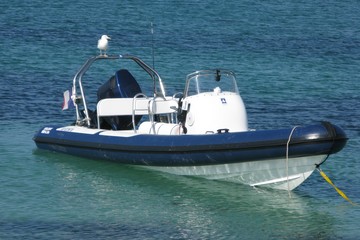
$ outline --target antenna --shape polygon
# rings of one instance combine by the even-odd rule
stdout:
[[[151,26],[152,42],[152,61],[153,69],[155,69],[155,65],[154,52],[154,31],[153,22],[151,22]]]
[[[155,65],[154,50],[154,31],[153,22],[151,22],[151,27],[152,43],[152,65],[154,66],[152,66],[155,71]],[[153,86],[154,96],[156,96],[157,95],[156,86],[155,76],[153,74]]]

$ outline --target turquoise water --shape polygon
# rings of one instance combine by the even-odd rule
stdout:
[[[247,107],[250,127],[256,129],[280,128],[326,120],[343,127],[350,139],[343,151],[329,158],[322,168],[336,184],[355,202],[360,203],[359,145],[360,141],[360,81],[360,4],[356,1],[272,1],[268,3],[263,1],[174,1],[65,1],[47,2],[36,0],[27,2],[16,0],[0,2],[0,71],[1,91],[0,120],[2,131],[0,142],[0,239],[246,239],[355,239],[359,237],[360,208],[345,201],[316,172],[289,196],[287,192],[262,189],[228,183],[176,176],[119,165],[114,163],[90,160],[36,150],[31,137],[40,127],[49,123],[68,124],[74,120],[74,113],[61,110],[62,94],[70,85],[73,76],[87,58],[97,54],[96,41],[103,33],[112,36],[109,53],[130,53],[138,56],[152,64],[152,41],[150,22],[154,23],[155,66],[162,76],[169,92],[182,91],[186,74],[200,69],[222,67],[237,72],[239,89]],[[95,89],[102,82],[93,71],[87,87]]]

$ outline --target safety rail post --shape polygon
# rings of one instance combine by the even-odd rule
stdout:
[[[137,109],[136,106],[136,98],[137,100],[139,96],[140,98],[140,96],[146,98],[144,99],[148,99],[148,98],[145,94],[141,93],[136,94],[133,98],[132,111],[132,122],[134,133],[137,133],[135,121],[136,111],[139,110],[146,110],[144,109]],[[147,109],[148,111],[149,113],[149,109]]]
[[[74,77],[73,82],[73,86],[75,89],[74,91],[76,95],[76,81],[78,81],[79,87],[81,94],[82,102],[84,106],[85,116],[84,120],[86,121],[88,127],[90,127],[90,119],[88,111],[84,92],[82,84],[82,78],[84,74],[95,61],[102,59],[119,59],[118,55],[107,56],[103,55],[97,55],[99,56],[92,57],[88,59],[76,74]],[[77,106],[76,109],[77,113],[77,124],[79,121],[80,115],[78,111],[79,111]]]

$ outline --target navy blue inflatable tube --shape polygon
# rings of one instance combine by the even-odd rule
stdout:
[[[105,136],[98,133],[94,135],[60,131],[55,130],[60,126],[49,126],[52,130],[44,135],[41,130],[34,136],[34,140],[39,148],[85,157],[115,161],[126,164],[157,166],[192,166],[222,164],[252,161],[258,161],[285,157],[287,144],[292,129],[269,130],[253,131],[234,133],[224,133],[201,135],[137,135],[128,137]],[[346,133],[339,127],[325,122],[321,124],[297,127],[291,137],[289,147],[289,157],[301,157],[336,153],[344,147],[347,141]]]

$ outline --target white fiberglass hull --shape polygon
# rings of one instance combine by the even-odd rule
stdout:
[[[244,162],[218,165],[196,166],[167,167],[147,166],[147,168],[178,175],[193,176],[200,177],[208,179],[225,181],[244,184],[252,186],[257,186],[266,187],[283,190],[293,190],[308,178],[316,168],[316,164],[319,164],[323,162],[327,156],[325,155],[319,155],[317,156],[302,157],[296,158],[290,158],[287,162],[286,158],[260,161]]]

